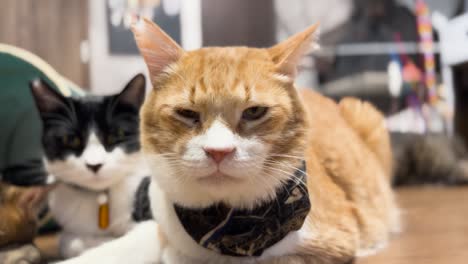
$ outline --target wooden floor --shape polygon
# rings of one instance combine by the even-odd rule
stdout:
[[[468,264],[468,188],[426,187],[398,189],[398,199],[402,208],[402,216],[404,224],[402,233],[395,236],[385,250],[374,256],[357,260],[355,264]],[[55,237],[41,238],[41,247],[45,252],[47,256],[57,256],[57,241]]]
[[[359,260],[355,264],[468,264],[468,188],[424,187],[417,187],[398,190],[398,199],[402,208],[402,217],[404,221],[403,232],[395,236],[386,249],[377,255]]]

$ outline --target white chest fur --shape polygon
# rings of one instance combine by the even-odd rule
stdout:
[[[137,188],[143,177],[148,175],[141,174],[127,177],[109,189],[110,225],[107,229],[101,230],[98,226],[98,207],[97,198],[100,193],[81,190],[65,184],[60,184],[51,194],[49,200],[49,206],[54,217],[63,228],[64,232],[83,235],[104,236],[112,236],[116,237],[125,234],[131,228],[132,222],[131,215],[133,208],[134,195]]]

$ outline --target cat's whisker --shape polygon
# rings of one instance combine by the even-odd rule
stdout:
[[[276,172],[280,172],[284,176],[285,176],[286,180],[282,179],[280,179],[284,184],[287,180],[292,179],[297,183],[299,183],[301,188],[305,189],[304,188],[303,186],[307,186],[307,184],[302,180],[294,176],[295,171],[298,170],[307,176],[307,172],[306,172],[284,162],[285,163],[278,161],[270,160],[266,158],[263,163],[263,167],[259,167],[257,168],[263,169],[276,170]],[[286,167],[290,169],[294,170],[291,172],[286,171],[279,168],[271,167],[275,165]],[[255,155],[255,156],[263,159],[266,157],[259,155]]]
[[[285,162],[275,161],[271,161],[271,160],[269,161],[264,161],[266,162],[270,162],[270,164],[276,165],[285,166],[296,171],[298,171],[302,173],[303,173],[307,178],[308,174],[307,172],[303,170],[293,166]]]
[[[176,153],[166,152],[168,153],[162,153],[152,154],[149,155],[153,156],[164,156],[162,157],[170,156],[174,156],[175,158]]]
[[[281,187],[284,188],[285,188],[284,184],[286,183],[288,179],[284,178],[279,176],[274,173],[272,174],[267,175],[273,177],[277,180],[281,182]],[[262,170],[267,170],[271,169],[270,167],[266,166],[258,166],[257,164],[257,168],[261,169]],[[268,177],[258,177],[259,179],[268,183],[267,181]]]
[[[291,155],[281,154],[269,154],[270,156],[275,157],[282,157],[295,159],[304,160],[304,157]]]
[[[297,183],[301,186],[301,189],[304,185],[307,189],[307,183],[303,180],[299,178],[294,176],[293,174],[292,177],[290,179]],[[271,168],[274,169],[279,170],[280,173],[282,170],[275,168]],[[289,174],[287,174],[287,176],[292,176]],[[282,171],[285,173],[288,173],[286,172]]]
[[[279,164],[287,166],[292,169],[299,170],[304,173],[306,173],[305,171],[301,170],[297,167],[290,164],[290,162],[282,160],[279,160],[273,159],[269,157],[270,158],[265,159],[265,162],[267,162]],[[303,161],[303,159],[300,160]]]
[[[273,177],[280,182],[280,188],[287,192],[288,194],[289,196],[290,194],[290,193],[286,186],[287,182],[287,180],[286,180],[278,175],[277,175],[273,172],[273,173],[268,175],[271,177]],[[278,204],[279,202],[278,197],[275,194],[275,199]],[[276,193],[276,190],[274,189],[271,190],[272,193]],[[264,180],[266,184],[268,178],[265,177]]]
[[[286,171],[281,169],[270,166],[267,166],[268,169],[276,171],[283,174],[283,176],[286,176],[287,180],[292,180],[300,185],[297,185],[304,190],[305,191],[306,191],[307,185],[302,179],[295,177],[294,172],[292,173]],[[281,165],[279,164],[274,164],[277,165]]]
[[[282,182],[282,184],[286,184],[288,180],[290,180],[294,177],[291,177],[291,175],[284,171],[273,167],[267,167],[265,168],[268,172],[269,170],[272,174],[269,175]],[[285,176],[287,177],[282,177]],[[277,173],[279,174],[276,174]]]

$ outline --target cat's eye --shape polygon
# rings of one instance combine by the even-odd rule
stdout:
[[[80,146],[81,142],[80,138],[77,136],[64,135],[62,138],[62,143],[66,146],[73,148],[78,148]]]
[[[256,106],[248,108],[242,112],[242,119],[246,121],[252,121],[257,120],[265,116],[268,111],[268,107],[259,106]]]
[[[187,109],[183,109],[179,108],[180,109],[176,109],[175,113],[179,120],[183,121],[191,125],[195,125],[199,123],[200,123],[200,115],[199,113],[192,110]]]
[[[124,130],[121,128],[119,128],[117,134],[117,135],[119,139],[123,139],[124,138],[126,134]]]
[[[124,141],[126,136],[128,136],[127,132],[123,129],[121,128],[117,128],[117,129],[107,136],[106,140],[108,145],[113,145],[120,142]]]
[[[110,145],[112,145],[116,143],[116,137],[112,135],[109,135],[107,138],[107,143]]]

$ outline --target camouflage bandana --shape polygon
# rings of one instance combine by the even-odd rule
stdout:
[[[303,162],[301,167],[296,169],[293,178],[289,180],[285,186],[279,189],[275,199],[251,210],[231,208],[223,204],[218,204],[202,209],[192,209],[174,205],[175,211],[184,229],[197,243],[203,247],[224,255],[239,257],[261,256],[264,251],[281,240],[288,234],[301,228],[309,211],[311,206],[306,185],[305,162]]]

